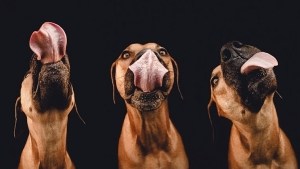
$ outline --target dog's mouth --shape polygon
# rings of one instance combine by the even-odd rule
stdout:
[[[125,101],[130,104],[136,108],[141,112],[153,111],[160,107],[160,106],[169,94],[172,83],[171,82],[171,75],[166,65],[163,61],[158,53],[149,49],[143,50],[137,54],[136,59],[133,60],[127,71],[125,75]]]
[[[30,69],[28,73],[31,73],[33,82],[32,91],[32,97],[36,108],[41,112],[54,108],[56,109],[63,110],[69,106],[71,99],[72,93],[72,89],[70,81],[70,67],[69,62],[67,54],[59,61],[53,63],[49,63],[43,64],[37,60],[37,56],[34,54],[32,57],[30,65]]]
[[[241,99],[242,104],[252,112],[258,112],[267,96],[275,91],[277,87],[276,77],[272,68],[278,65],[277,61],[274,57],[267,53],[261,51],[255,47],[248,45],[243,44],[237,41],[229,42],[224,45],[221,50],[221,66],[223,73],[225,82],[230,86],[237,91]]]

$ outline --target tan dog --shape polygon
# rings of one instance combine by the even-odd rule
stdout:
[[[145,44],[132,44],[125,49],[113,64],[111,70],[112,83],[116,86],[121,96],[125,101],[127,112],[124,121],[119,141],[118,151],[119,165],[119,169],[158,169],[162,168],[179,169],[188,169],[188,161],[182,141],[181,137],[172,123],[169,117],[168,102],[167,97],[170,92],[174,82],[174,66],[176,67],[175,72],[178,76],[177,64],[165,49],[157,44],[153,43]]]
[[[228,156],[229,168],[240,169],[272,168],[293,169],[297,169],[297,163],[293,149],[290,142],[284,132],[280,129],[275,106],[273,102],[273,97],[277,87],[275,75],[272,68],[277,65],[276,59],[270,55],[252,46],[243,44],[237,41],[225,43],[220,52],[221,58],[221,64],[213,70],[211,78],[211,101],[209,105],[215,101],[219,115],[227,118],[231,120],[233,124],[231,130],[229,145],[229,152]]]
[[[25,76],[21,86],[20,96],[16,102],[16,108],[15,115],[16,119],[15,126],[15,137],[19,134],[22,117],[25,113],[29,131],[29,135],[26,143],[21,155],[20,161],[18,169],[36,169],[40,168],[47,169],[73,169],[75,167],[70,158],[66,148],[66,140],[68,115],[75,105],[75,101],[74,92],[70,82],[70,66],[68,58],[66,54],[66,45],[67,41],[65,33],[61,27],[51,22],[45,22],[38,31],[33,32],[30,39],[30,47],[34,53],[30,62],[30,69]]]

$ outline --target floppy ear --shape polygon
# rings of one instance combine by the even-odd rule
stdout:
[[[86,124],[85,121],[83,119],[80,115],[77,108],[77,109],[76,100],[74,100],[74,107],[73,108],[74,108],[79,118],[85,124]],[[74,90],[72,84],[70,84],[70,86],[72,90],[70,90],[74,92]],[[74,96],[74,97],[76,97]],[[75,94],[74,94],[75,95]]]
[[[213,103],[215,103],[212,97],[213,97],[211,93],[211,97],[207,107],[208,113],[208,115],[212,129],[212,139],[214,142],[214,129],[211,117],[210,109]]]
[[[116,83],[114,78],[115,76],[115,72],[116,62],[114,62],[111,66],[110,73],[111,79],[113,90],[113,101],[115,105],[115,83]]]
[[[22,110],[21,105],[21,99],[22,98],[18,97],[15,103],[15,118],[14,133],[14,137],[16,138],[20,136],[24,131],[28,130],[27,121],[26,115],[25,114]]]
[[[76,102],[75,101],[74,106],[75,110],[78,116],[83,123],[86,124],[85,122],[80,115],[77,108]]]
[[[174,73],[176,74],[174,74],[177,86],[179,92],[182,99],[183,101],[183,96],[180,90],[179,83],[179,73],[178,66],[175,60],[171,57],[172,64],[175,69],[174,68]]]

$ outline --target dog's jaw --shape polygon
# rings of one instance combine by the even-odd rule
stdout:
[[[143,92],[140,90],[136,89],[130,99],[131,100],[127,100],[128,103],[130,103],[141,112],[144,112],[156,110],[162,103],[164,99],[165,101],[166,96],[164,96],[160,90],[156,90],[152,92]]]
[[[274,73],[272,69],[267,69],[261,68],[250,71],[248,74],[241,74],[240,70],[244,63],[250,58],[257,53],[261,52],[258,48],[248,45],[243,44],[240,42],[235,41],[226,43],[222,48],[220,53],[221,57],[221,66],[226,84],[236,90],[241,99],[242,104],[249,110],[252,112],[258,112],[263,104],[266,97],[271,94],[276,90],[277,86],[276,78]]]
[[[132,71],[128,70],[125,76],[125,93],[126,93],[125,97],[125,101],[129,104],[138,109],[138,111],[142,112],[146,112],[156,110],[162,103],[167,97],[169,93],[169,89],[171,84],[169,79],[170,73],[168,73],[164,76],[163,80],[162,87],[158,88],[156,88],[152,91],[148,92],[144,92],[133,84],[133,75]]]

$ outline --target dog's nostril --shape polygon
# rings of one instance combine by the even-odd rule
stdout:
[[[231,55],[231,52],[227,49],[225,49],[222,53],[222,57],[221,58],[223,62],[225,62],[230,59]]]
[[[240,48],[244,45],[240,42],[235,41],[232,43],[235,48]]]

